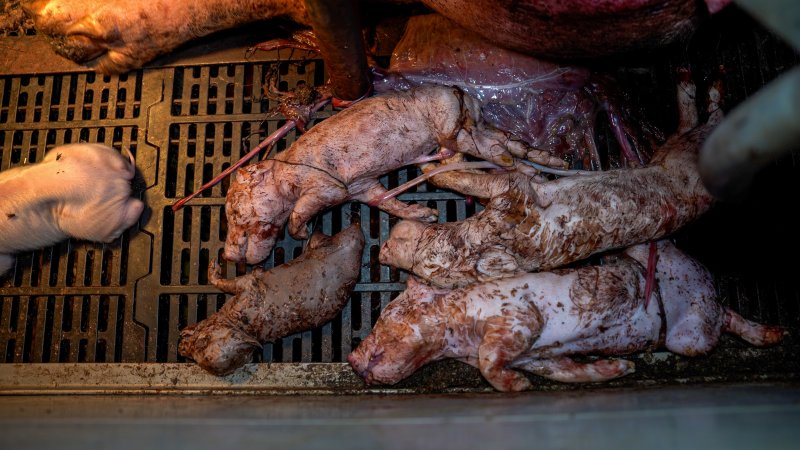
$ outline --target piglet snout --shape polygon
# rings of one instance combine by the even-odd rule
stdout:
[[[367,385],[380,383],[375,378],[374,369],[379,366],[384,358],[384,350],[375,348],[369,345],[368,341],[365,341],[354,351],[346,358],[354,370],[364,380]]]
[[[375,365],[374,358],[367,354],[367,352],[361,351],[361,348],[358,348],[349,355],[347,359],[354,371],[364,380],[367,385],[374,384],[371,368]]]
[[[230,237],[224,248],[223,257],[227,260],[233,262],[245,262],[244,252],[246,247],[244,247],[235,242],[231,242]]]

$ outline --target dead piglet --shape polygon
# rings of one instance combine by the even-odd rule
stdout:
[[[607,337],[622,327],[629,314],[621,314],[624,309],[635,309],[638,281],[645,281],[639,266],[627,263],[564,273],[537,273],[480,284],[454,290],[429,287],[410,278],[407,290],[385,308],[371,333],[349,357],[348,361],[367,383],[393,384],[405,378],[427,363],[453,357],[478,368],[491,385],[501,391],[521,391],[531,387],[528,379],[513,368],[515,362],[536,354],[541,370],[532,368],[532,372],[560,381],[600,381],[625,375],[634,369],[629,362],[604,360],[588,365],[577,364],[566,356],[583,350],[603,353],[594,336]],[[638,344],[657,340],[658,330],[642,336],[630,335],[629,340]],[[614,296],[592,298],[591,293],[600,292],[614,292]],[[573,290],[581,291],[580,296],[571,294]]]
[[[62,56],[91,66],[101,73],[112,74],[138,68],[155,57],[168,52],[188,41],[218,31],[273,17],[287,17],[301,24],[308,23],[304,3],[300,1],[282,0],[180,0],[176,1],[164,0],[143,1],[139,0],[37,0],[24,5],[26,9],[35,22],[37,32],[49,38],[56,52]]]
[[[438,286],[455,287],[536,270],[545,270],[561,266],[610,249],[621,248],[669,235],[697,218],[711,206],[713,200],[701,183],[696,164],[697,150],[711,127],[703,127],[686,134],[672,138],[661,148],[650,165],[644,168],[599,172],[542,183],[506,175],[462,174],[461,185],[469,185],[472,192],[501,193],[490,200],[483,211],[461,222],[426,224],[414,221],[402,221],[395,226],[380,252],[381,263],[409,271]]]
[[[305,224],[320,211],[347,201],[377,202],[387,191],[378,180],[380,176],[404,166],[424,161],[440,146],[451,152],[466,153],[506,167],[528,167],[517,162],[517,158],[549,160],[550,156],[531,148],[507,134],[485,124],[482,120],[478,103],[459,89],[442,86],[423,86],[404,92],[393,92],[363,100],[315,126],[302,136],[287,150],[270,159],[239,169],[227,193],[226,210],[229,230],[225,248],[225,258],[232,261],[245,261],[253,265],[266,258],[273,246],[278,233],[288,219],[289,233],[296,238],[306,238]],[[437,211],[420,205],[408,205],[393,198],[380,202],[378,207],[401,218],[431,221],[436,219]]]
[[[780,341],[785,333],[781,327],[760,325],[747,320],[718,302],[712,274],[700,263],[680,250],[668,240],[657,241],[655,276],[659,291],[664,302],[667,325],[665,347],[675,353],[688,356],[695,356],[707,354],[717,345],[721,333],[726,332],[738,336],[750,344],[758,347],[772,345]],[[625,250],[625,254],[646,266],[649,258],[649,244],[632,246]]]
[[[658,244],[657,281],[648,303],[645,298],[646,286],[644,265],[648,256],[648,245],[642,245],[628,251],[634,257],[620,256],[602,265],[522,275],[454,290],[428,287],[410,277],[407,290],[385,308],[371,333],[347,359],[356,371],[369,383],[395,384],[429,362],[449,358],[458,359],[477,367],[492,386],[501,391],[527,390],[531,383],[518,369],[561,382],[600,382],[634,372],[634,364],[624,359],[599,359],[582,364],[570,358],[575,355],[623,355],[663,346],[674,353],[689,356],[706,354],[714,348],[723,332],[736,334],[755,346],[773,345],[781,340],[784,333],[779,327],[761,325],[747,320],[717,302],[710,274],[701,265],[666,242]]]
[[[296,259],[267,271],[255,267],[252,273],[232,279],[221,279],[221,268],[214,262],[209,269],[209,278],[212,284],[224,292],[235,294],[220,310],[206,319],[181,331],[180,354],[195,361],[204,369],[216,375],[226,375],[241,367],[252,358],[252,353],[264,343],[293,333],[318,327],[335,318],[347,301],[360,273],[361,257],[365,240],[358,225],[353,225],[332,237],[317,233],[311,237],[303,254]]]
[[[380,252],[381,263],[409,271],[438,286],[456,287],[537,270],[548,270],[612,249],[622,248],[667,236],[700,216],[712,206],[713,199],[702,184],[697,166],[698,150],[716,124],[716,120],[697,126],[694,99],[683,99],[689,92],[678,88],[679,122],[690,131],[680,131],[668,139],[656,152],[648,167],[591,172],[542,183],[517,173],[501,174],[453,172],[436,175],[430,180],[436,185],[490,200],[483,211],[461,222],[426,224],[414,221],[402,221],[395,226]]]
[[[41,162],[10,169],[0,173],[0,276],[13,265],[13,253],[45,247],[56,243],[68,237],[99,242],[112,242],[137,221],[144,208],[143,202],[132,197],[131,182],[136,172],[132,155],[126,151],[127,158],[112,148],[97,144],[72,144],[54,148],[47,153]]]

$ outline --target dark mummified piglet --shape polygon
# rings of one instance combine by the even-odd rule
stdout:
[[[214,262],[209,269],[209,279],[218,289],[235,295],[220,310],[204,320],[181,331],[180,354],[193,360],[204,369],[216,375],[226,375],[241,367],[252,358],[252,353],[264,343],[293,333],[318,327],[335,318],[347,301],[360,273],[361,257],[365,241],[359,226],[354,224],[331,238],[317,232],[311,237],[303,254],[296,259],[267,271],[255,267],[252,273],[232,279],[221,279],[221,268]]]
[[[711,275],[702,265],[664,240],[658,244],[654,287],[648,293],[645,270],[650,254],[647,244],[639,245],[603,265],[528,274],[452,290],[429,287],[409,277],[408,289],[385,308],[371,333],[347,359],[355,370],[368,383],[393,384],[407,377],[426,363],[447,358],[457,359],[477,367],[492,386],[500,391],[518,391],[530,388],[530,382],[518,369],[561,382],[600,382],[634,372],[634,363],[623,359],[600,359],[583,363],[572,360],[571,355],[621,355],[662,347],[681,355],[691,356],[707,354],[717,345],[721,333],[733,333],[756,347],[779,343],[784,333],[781,328],[753,323],[718,303]]]
[[[266,258],[273,246],[278,233],[288,219],[288,230],[295,238],[305,238],[305,224],[323,209],[351,200],[377,203],[387,191],[377,179],[382,175],[404,166],[425,161],[439,147],[451,152],[466,153],[508,168],[514,167],[524,170],[529,167],[520,163],[517,158],[558,165],[560,161],[546,153],[532,148],[511,135],[484,124],[477,101],[456,88],[441,86],[423,86],[404,92],[395,92],[369,98],[358,103],[313,127],[286,150],[267,160],[244,167],[236,172],[225,199],[228,230],[224,255],[226,259],[254,264]],[[401,218],[434,221],[438,213],[434,210],[417,204],[409,205],[392,198],[379,203],[380,208]]]

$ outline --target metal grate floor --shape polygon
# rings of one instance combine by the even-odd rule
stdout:
[[[169,206],[213,178],[286,121],[267,114],[276,105],[262,94],[272,70],[277,70],[282,91],[303,83],[321,85],[325,79],[321,60],[292,60],[149,69],[117,77],[105,77],[89,73],[0,77],[0,143],[1,169],[39,161],[47,150],[62,144],[81,141],[105,143],[118,149],[127,148],[136,156],[141,194],[149,207],[138,228],[127,232],[119,242],[107,245],[68,241],[48,249],[22,254],[0,287],[0,348],[5,350],[4,362],[181,361],[177,353],[178,330],[215,312],[226,298],[208,283],[206,268],[212,258],[220,259],[226,233],[223,209],[228,180],[207,191],[182,210],[173,213]],[[292,362],[339,361],[368,333],[379,312],[403,286],[398,273],[378,264],[378,247],[388,235],[390,216],[361,204],[347,204],[325,213],[317,223],[327,233],[335,233],[360,216],[367,240],[361,279],[348,307],[335,322],[319,329],[288,337],[266,346],[260,360]],[[403,198],[439,208],[448,220],[464,219],[472,211],[458,195],[440,191],[428,191],[424,186]],[[299,256],[303,243],[284,236],[264,266],[271,267]],[[393,186],[408,180],[408,169],[384,178]],[[279,152],[295,141],[294,131],[277,145]],[[227,264],[228,275],[242,274],[246,267]],[[315,116],[322,119],[331,115],[330,107]]]
[[[284,92],[300,83],[321,85],[326,78],[321,60],[304,60],[301,52],[258,53],[253,61],[245,59],[245,46],[204,57],[177,58],[120,76],[102,76],[76,69],[36,75],[14,72],[0,75],[0,170],[39,161],[48,149],[75,141],[101,142],[118,149],[127,148],[135,155],[138,172],[135,188],[148,207],[139,224],[114,243],[105,245],[70,240],[52,247],[18,255],[16,267],[0,281],[0,363],[79,362],[183,362],[177,351],[178,331],[218,310],[226,296],[209,285],[206,272],[210,259],[221,257],[226,231],[223,208],[228,181],[214,187],[174,214],[169,207],[178,199],[196,190],[283,124],[284,118],[267,116],[276,103],[263,96],[271,73],[277,71]],[[787,268],[753,264],[748,258],[770,258],[776,234],[796,228],[797,221],[772,210],[768,219],[741,219],[764,203],[756,196],[782,189],[797,191],[797,165],[790,161],[770,170],[789,180],[782,184],[765,175],[749,200],[733,205],[724,205],[679,236],[677,240],[716,272],[722,302],[752,319],[800,329],[800,293]],[[323,214],[316,225],[333,234],[359,217],[368,242],[362,259],[362,275],[348,305],[334,321],[320,328],[280,339],[264,347],[254,362],[340,362],[368,334],[383,307],[404,287],[405,274],[378,264],[378,250],[396,219],[360,203],[339,206]],[[734,16],[753,32],[737,34],[712,28],[716,41],[696,45],[694,54],[715,55],[697,63],[697,74],[724,63],[728,70],[727,108],[733,106],[797,61],[798,57],[752,23]],[[732,339],[725,340],[721,354],[689,368],[671,368],[674,379],[690,376],[704,377],[729,376],[731,369],[744,377],[783,377],[797,375],[798,340],[796,334],[778,349],[753,350]],[[673,89],[675,61],[688,56],[683,53],[671,59],[651,63],[650,71],[626,71],[637,87],[633,95],[667,129],[674,121]],[[400,198],[439,208],[441,220],[462,220],[477,210],[458,195],[422,186]],[[299,256],[303,244],[284,235],[264,266],[271,267]],[[415,170],[406,168],[381,179],[391,188],[415,175]],[[35,36],[1,38],[19,48],[42,48]],[[228,277],[244,273],[246,266],[227,263]],[[782,237],[785,248],[798,249],[798,239],[791,234]],[[279,151],[289,146],[296,137],[293,131],[277,146]],[[784,209],[798,204],[796,198],[781,198]],[[783,367],[771,376],[763,373],[763,367]],[[737,239],[741,254],[723,239]],[[321,120],[333,113],[328,107],[317,115]],[[210,46],[208,39],[196,46]],[[652,364],[654,374],[662,369]]]

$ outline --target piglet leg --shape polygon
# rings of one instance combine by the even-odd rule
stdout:
[[[724,321],[722,331],[734,334],[740,337],[747,342],[758,347],[774,345],[780,342],[783,338],[785,333],[782,328],[777,326],[763,325],[745,319],[737,313],[729,309],[725,308],[724,315]]]
[[[252,271],[254,275],[250,277],[240,277],[229,279],[223,277],[223,272],[221,267],[217,260],[213,259],[210,264],[208,270],[208,278],[210,283],[220,291],[231,294],[238,294],[249,289],[257,289],[254,282],[263,271],[262,267],[253,267]]]
[[[353,196],[352,199],[360,201],[379,208],[391,214],[404,219],[410,219],[428,222],[432,222],[436,220],[439,214],[436,210],[417,204],[406,204],[394,198],[383,199],[388,191],[378,182],[376,181],[360,194]]]
[[[534,333],[519,332],[506,324],[515,318],[498,316],[487,320],[486,329],[482,342],[478,350],[478,366],[485,379],[496,389],[503,392],[528,390],[531,386],[530,381],[521,373],[508,367],[512,361],[529,348]],[[532,321],[537,325],[536,336],[538,336],[540,321]]]
[[[521,369],[552,380],[562,382],[600,382],[610,380],[635,372],[634,363],[625,359],[608,360],[604,359],[588,363],[579,363],[567,357],[560,358],[528,360],[514,364],[515,368]]]
[[[559,158],[552,156],[547,152],[533,148],[522,141],[505,132],[489,127],[477,127],[468,128],[457,136],[458,151],[485,159],[506,168],[514,168],[532,176],[538,173],[526,165],[516,160],[526,160],[545,166],[563,169],[569,168],[567,163]]]
[[[294,237],[300,239],[305,239],[309,237],[306,228],[307,222],[313,218],[316,214],[330,206],[344,202],[347,198],[347,187],[334,185],[322,185],[318,187],[310,189],[303,194],[297,201],[289,217],[288,226],[289,233]]]

